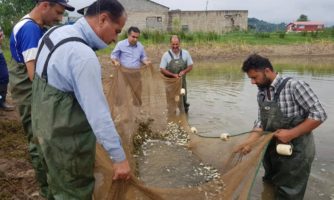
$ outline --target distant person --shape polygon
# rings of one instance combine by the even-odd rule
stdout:
[[[247,140],[235,150],[246,154],[250,152],[252,148],[252,142],[256,141],[261,135],[263,131],[274,132],[274,137],[270,142],[264,155],[263,164],[265,171],[263,181],[274,185],[276,190],[275,195],[275,199],[287,200],[285,199],[301,200],[303,199],[315,153],[315,146],[312,131],[328,118],[318,98],[308,84],[303,81],[292,79],[294,78],[283,77],[278,73],[274,71],[273,67],[268,59],[256,54],[252,54],[243,63],[242,69],[248,76],[251,80],[251,83],[257,85],[259,89],[257,97],[259,108],[259,115],[254,127],[254,131]],[[281,143],[292,145],[293,151],[291,156],[278,154],[276,150],[276,145]]]
[[[185,90],[185,94],[183,97],[183,101],[185,112],[188,113],[189,108],[190,104],[187,101],[187,93],[186,74],[190,72],[192,70],[193,66],[193,62],[191,56],[187,50],[183,49],[180,48],[180,39],[177,35],[173,35],[170,39],[170,45],[171,49],[164,53],[161,59],[160,68],[161,73],[167,77],[172,78],[182,78],[182,86]]]
[[[129,79],[136,83],[129,86],[134,87],[131,92],[133,100],[133,104],[136,106],[141,106],[142,104],[141,95],[142,91],[142,87],[140,71],[139,70],[143,64],[147,66],[151,65],[151,62],[146,55],[143,45],[138,41],[140,37],[140,32],[139,28],[131,26],[127,32],[128,38],[118,42],[115,47],[111,54],[111,60],[115,66],[121,66],[128,69],[136,69],[127,73],[125,72]]]
[[[89,6],[85,15],[73,24],[54,28],[47,32],[41,41],[39,48],[40,53],[37,57],[36,72],[33,83],[32,102],[32,122],[34,134],[37,136],[48,176],[48,181],[52,198],[64,200],[74,199],[81,200],[92,199],[95,181],[94,176],[94,170],[96,146],[96,142],[102,145],[113,161],[114,176],[109,178],[115,180],[126,180],[130,178],[130,167],[121,144],[121,141],[116,129],[103,91],[101,66],[94,50],[105,48],[111,43],[115,42],[126,21],[126,14],[122,5],[117,0],[98,0]]]
[[[4,34],[1,27],[0,28],[0,110],[9,111],[10,111],[14,110],[14,106],[10,105],[11,104],[6,103],[7,90],[8,86],[9,78],[8,72],[7,65],[4,55],[1,48],[4,37]]]
[[[42,191],[41,194],[43,197],[47,197],[48,185],[46,179],[46,174],[42,166],[33,135],[31,124],[31,109],[32,81],[34,76],[35,66],[35,58],[36,60],[38,42],[46,30],[46,28],[60,22],[61,21],[65,10],[73,11],[75,8],[67,4],[68,0],[36,0],[36,6],[14,26],[10,39],[10,47],[12,58],[12,63],[10,69],[10,84],[12,97],[16,104],[17,105],[24,131],[27,136],[29,144],[29,151],[36,174],[36,177],[40,185]]]

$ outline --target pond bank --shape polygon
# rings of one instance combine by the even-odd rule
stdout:
[[[250,54],[254,53],[258,53],[267,57],[284,57],[307,56],[334,56],[334,42],[323,41],[318,43],[311,43],[288,45],[261,45],[239,44],[203,43],[197,43],[193,45],[189,44],[181,44],[181,48],[183,48],[189,51],[194,61],[195,62],[201,60],[209,60],[213,59],[216,61],[222,61],[228,59],[232,59],[239,58],[244,59]],[[161,57],[164,52],[168,50],[169,46],[168,44],[154,44],[150,45],[146,45],[145,47],[147,55],[151,59],[154,64],[159,64]]]

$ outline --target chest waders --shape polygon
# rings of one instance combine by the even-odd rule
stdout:
[[[284,200],[302,200],[306,189],[307,183],[315,153],[315,147],[312,132],[291,140],[291,144],[293,145],[293,152],[291,156],[284,156],[277,154],[276,149],[277,141],[274,137],[269,144],[263,160],[263,165],[265,169],[265,175],[263,178],[264,181],[268,181],[274,184],[276,190],[275,199]],[[305,120],[307,116],[287,117],[284,116],[279,107],[279,96],[282,89],[283,89],[290,78],[285,78],[275,93],[273,101],[268,101],[264,98],[258,100],[259,104],[262,123],[265,131],[273,132],[279,129],[290,129],[296,126]]]
[[[42,39],[50,50],[44,65],[42,76],[40,77],[36,74],[33,83],[32,123],[35,136],[37,136],[39,144],[39,149],[43,156],[49,185],[49,199],[63,200],[67,199],[84,200],[91,200],[94,187],[94,178],[93,174],[94,170],[96,140],[95,136],[82,109],[73,93],[60,91],[48,84],[47,73],[48,63],[53,53],[58,47],[67,42],[81,42],[86,44],[81,38],[68,38],[59,42],[54,46],[48,36]],[[41,44],[39,52],[44,45]]]
[[[175,59],[170,50],[168,52],[172,59],[167,65],[166,70],[170,71],[171,73],[178,74],[183,70],[184,70],[187,68],[187,64],[182,58],[182,50],[180,50],[180,55],[178,59]],[[185,90],[185,94],[183,97],[183,101],[185,112],[187,113],[189,109],[190,104],[188,103],[187,102],[187,90],[186,75],[183,75],[182,78],[182,88],[186,89]]]
[[[24,63],[18,63],[12,59],[9,70],[9,81],[11,93],[12,97],[16,104],[19,113],[23,128],[28,140],[28,149],[31,159],[32,165],[35,171],[36,177],[37,180],[41,189],[41,196],[46,197],[47,195],[48,187],[46,173],[42,165],[42,160],[38,152],[36,143],[37,143],[36,139],[33,134],[32,127],[31,119],[31,115],[32,83],[28,76],[27,68]],[[37,24],[34,20],[30,19],[33,22]]]

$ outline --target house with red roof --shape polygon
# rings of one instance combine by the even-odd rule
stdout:
[[[324,28],[324,23],[315,21],[297,21],[288,24],[287,27],[286,31],[289,32],[309,32],[322,31]]]

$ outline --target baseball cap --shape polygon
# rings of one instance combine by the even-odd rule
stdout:
[[[39,2],[47,1],[48,2],[53,2],[61,5],[64,6],[65,9],[69,11],[74,11],[75,9],[74,7],[68,4],[69,0],[36,0]]]

